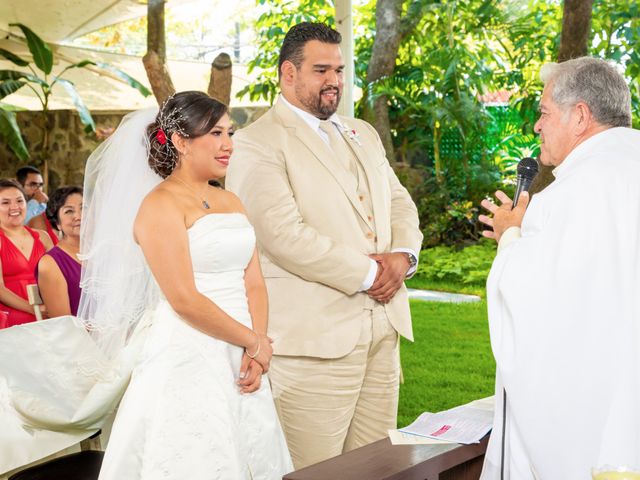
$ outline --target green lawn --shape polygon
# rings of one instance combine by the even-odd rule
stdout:
[[[400,400],[398,418],[398,427],[406,426],[424,411],[435,412],[493,394],[494,386],[495,363],[490,348],[487,320],[486,300],[477,303],[457,304],[411,301],[415,342],[401,341],[401,354],[404,382],[400,389]],[[482,288],[431,284],[427,286],[410,281],[412,288],[426,288],[479,294],[483,295]]]

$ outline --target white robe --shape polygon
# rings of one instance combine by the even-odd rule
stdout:
[[[505,479],[582,480],[591,478],[591,468],[607,464],[617,466],[640,466],[640,131],[624,128],[613,128],[597,134],[575,148],[555,172],[556,182],[533,198],[524,218],[520,238],[500,249],[489,276],[487,290],[491,343],[497,365],[495,420],[482,476],[483,480],[499,479],[502,431],[502,387],[507,391],[507,413]]]

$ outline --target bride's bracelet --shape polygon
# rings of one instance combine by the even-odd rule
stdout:
[[[248,352],[249,351],[245,349],[246,352],[248,357],[252,359],[256,358],[259,354],[261,349],[261,344],[259,338],[258,339],[258,345],[256,350],[254,354],[253,355]]]

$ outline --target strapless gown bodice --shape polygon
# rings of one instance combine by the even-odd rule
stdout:
[[[179,317],[166,300],[162,300],[151,315],[152,321],[144,347],[118,412],[99,480],[113,480],[127,478],[146,480],[161,479],[278,479],[293,468],[276,414],[267,378],[263,376],[260,390],[252,394],[241,395],[237,386],[243,349],[200,332]],[[208,298],[235,320],[251,328],[251,323],[243,275],[256,247],[253,229],[244,214],[228,214],[209,214],[197,220],[188,230],[189,248],[197,290]]]
[[[255,246],[255,235],[252,227],[245,216],[239,213],[214,213],[205,215],[194,222],[188,230],[189,245],[195,283],[198,291],[211,299],[221,308],[226,311],[231,310],[247,310],[247,302],[244,284],[244,272],[253,254]]]

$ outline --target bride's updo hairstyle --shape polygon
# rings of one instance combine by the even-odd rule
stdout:
[[[178,152],[171,139],[172,134],[176,133],[185,138],[196,138],[209,133],[228,110],[227,106],[203,93],[198,91],[185,91],[174,94],[164,102],[154,122],[147,127],[147,136],[149,143],[149,151],[148,160],[150,168],[163,178],[169,176],[174,169],[178,160]]]

